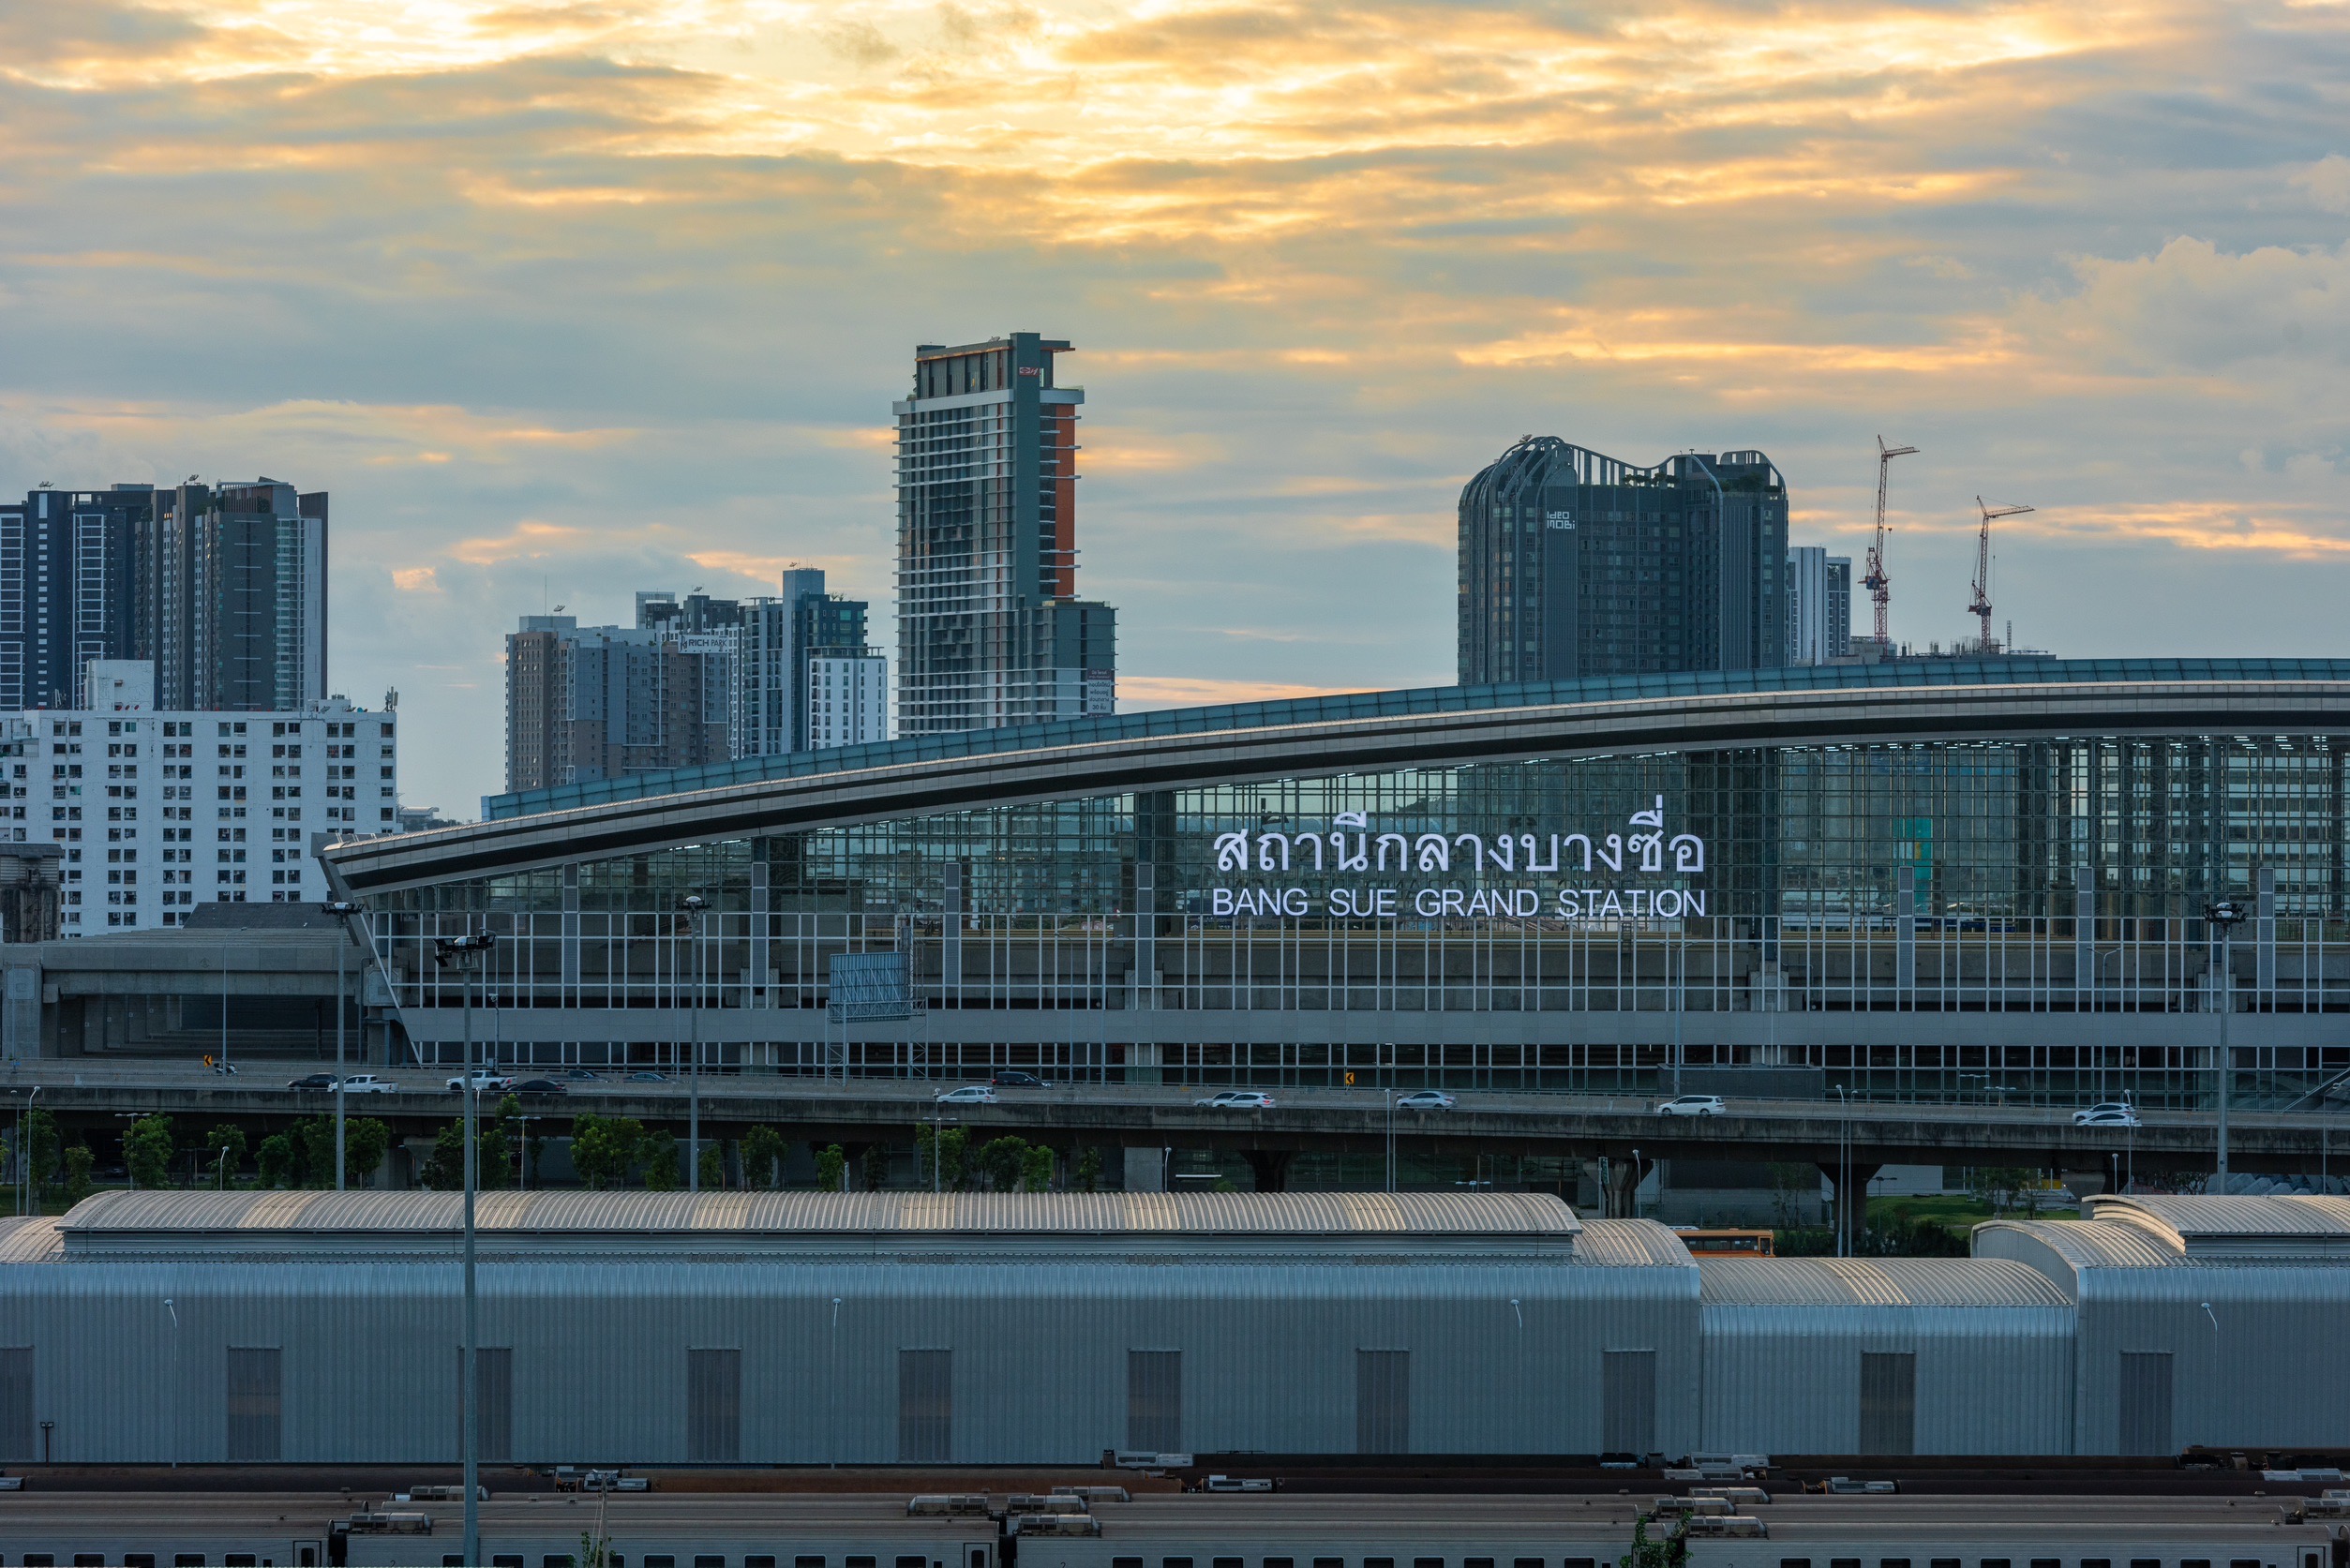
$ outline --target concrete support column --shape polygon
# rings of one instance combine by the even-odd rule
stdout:
[[[1831,1230],[1837,1228],[1839,1208],[1844,1210],[1841,1218],[1844,1240],[1843,1253],[1848,1256],[1856,1255],[1865,1222],[1868,1184],[1880,1169],[1880,1164],[1855,1160],[1849,1165],[1851,1202],[1848,1204],[1832,1204],[1829,1213]],[[1823,1161],[1817,1166],[1834,1193],[1844,1196],[1837,1186],[1840,1171],[1836,1162]]]
[[[1636,1217],[1637,1190],[1649,1166],[1636,1159],[1614,1158],[1607,1166],[1603,1200],[1607,1217],[1621,1218]]]
[[[1243,1154],[1252,1172],[1255,1190],[1261,1192],[1278,1192],[1286,1190],[1286,1175],[1295,1151],[1284,1150],[1250,1150]]]
[[[1129,1147],[1123,1150],[1123,1188],[1130,1192],[1152,1192],[1168,1190],[1166,1150],[1160,1147]]]

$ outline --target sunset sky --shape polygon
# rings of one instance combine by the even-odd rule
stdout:
[[[1084,384],[1081,590],[1120,606],[1122,692],[1134,706],[1452,679],[1454,500],[1463,480],[1522,433],[1552,434],[1639,464],[1684,449],[1763,448],[1788,476],[1798,539],[1860,552],[1872,500],[1874,435],[1924,449],[1894,468],[1894,635],[1920,643],[1966,635],[1975,496],[2039,510],[2001,525],[1996,618],[2058,653],[2350,653],[2350,4],[1228,4],[1221,0],[246,0],[243,4],[0,0],[0,491],[266,474],[335,494],[332,686],[370,706],[400,690],[405,797],[467,816],[502,782],[502,633],[556,603],[590,620],[628,620],[636,588],[771,593],[785,563],[817,563],[874,606],[893,655],[889,421],[915,345],[1034,329],[1076,343],[1062,378]]]

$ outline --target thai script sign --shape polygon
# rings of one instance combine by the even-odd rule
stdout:
[[[1329,832],[1228,831],[1215,838],[1216,872],[1227,876],[1316,874],[1326,884],[1319,896],[1303,887],[1216,887],[1209,889],[1203,912],[1222,917],[1327,915],[1334,918],[1552,917],[1574,919],[1674,918],[1705,915],[1706,890],[1678,886],[1622,886],[1624,878],[1690,877],[1705,874],[1707,850],[1703,839],[1690,832],[1668,833],[1661,794],[1651,808],[1631,813],[1626,831],[1497,834],[1373,831],[1365,813],[1339,813]],[[1374,879],[1383,874],[1470,878],[1471,882],[1416,886],[1325,886],[1330,877]],[[1504,878],[1597,876],[1604,873],[1610,886],[1510,886]]]

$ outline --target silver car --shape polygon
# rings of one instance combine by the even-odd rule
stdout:
[[[1661,1103],[1656,1107],[1655,1113],[1660,1116],[1714,1116],[1726,1113],[1726,1104],[1721,1097],[1713,1095],[1684,1095]]]

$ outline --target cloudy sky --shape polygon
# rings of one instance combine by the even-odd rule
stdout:
[[[1994,600],[2020,641],[2067,653],[2349,652],[2350,6],[2317,3],[1539,3],[1170,0],[0,0],[0,490],[266,473],[335,495],[334,686],[370,705],[399,689],[407,799],[467,814],[501,781],[501,633],[548,605],[625,621],[637,587],[771,592],[785,563],[822,564],[890,622],[890,411],[916,344],[1036,329],[1077,343],[1063,377],[1085,385],[1081,588],[1120,605],[1124,697],[1138,706],[1452,679],[1453,500],[1463,479],[1521,433],[1554,434],[1640,464],[1682,449],[1764,448],[1789,477],[1799,537],[1858,551],[1868,522],[1875,434],[1924,449],[1895,466],[1894,633],[1919,643],[1965,634],[1974,496],[2039,509],[2002,527]]]

